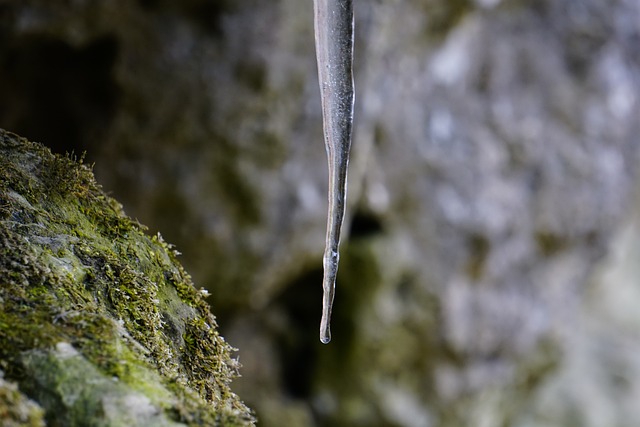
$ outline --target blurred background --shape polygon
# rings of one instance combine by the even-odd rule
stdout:
[[[637,171],[640,159],[640,2],[633,0],[356,0],[356,116],[349,182],[349,197],[333,322],[333,342],[325,346],[318,341],[327,177],[315,59],[311,0],[0,0],[0,127],[48,145],[55,152],[85,153],[104,189],[123,204],[127,213],[176,246],[197,287],[206,287],[223,336],[237,349],[243,369],[232,387],[256,413],[260,426],[473,427],[640,426],[640,203]]]

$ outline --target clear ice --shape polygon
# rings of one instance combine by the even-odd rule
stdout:
[[[320,331],[320,341],[325,344],[331,341],[330,323],[339,258],[340,234],[345,210],[347,187],[347,172],[352,132],[354,101],[354,88],[352,70],[354,35],[353,0],[314,0],[314,18],[316,50],[323,119],[324,139],[327,153],[329,174],[327,231],[323,261],[324,272],[323,283],[323,304]]]

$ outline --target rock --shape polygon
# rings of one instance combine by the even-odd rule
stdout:
[[[148,237],[143,226],[125,216],[120,205],[105,194],[95,182],[90,168],[69,157],[55,155],[41,145],[0,129],[0,363],[7,379],[18,383],[20,394],[3,380],[3,404],[15,406],[11,411],[0,411],[3,425],[42,425],[42,411],[47,425],[81,426],[92,425],[117,426],[254,426],[250,411],[228,387],[232,379],[237,374],[238,362],[232,358],[233,350],[218,333],[217,326],[201,291],[195,289],[190,278],[176,259],[176,253],[160,236]],[[36,402],[42,409],[27,401],[25,396]]]
[[[44,131],[38,138],[54,146],[57,140],[77,142],[58,151],[87,150],[100,180],[133,214],[177,243],[197,283],[211,284],[212,302],[226,338],[239,348],[244,371],[233,387],[257,412],[264,426],[299,425],[495,426],[639,425],[640,412],[633,403],[640,376],[633,360],[637,337],[633,269],[614,270],[616,247],[635,247],[617,239],[632,228],[640,142],[639,4],[633,1],[559,0],[390,1],[356,2],[356,118],[345,239],[343,243],[331,345],[322,347],[317,340],[325,217],[326,172],[309,2],[208,1],[202,0],[80,1],[64,6],[41,0],[29,0],[5,6],[5,38],[0,40],[0,91],[9,107],[0,108],[0,124],[26,132]],[[622,272],[600,281],[602,269]]]
[[[0,374],[0,420],[3,427],[45,427],[42,408],[19,391],[16,384],[5,381]]]

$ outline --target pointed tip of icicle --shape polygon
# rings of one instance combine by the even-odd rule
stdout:
[[[329,330],[328,329],[325,331],[321,331],[320,335],[320,339],[321,343],[326,344],[330,343],[331,339],[331,335]]]

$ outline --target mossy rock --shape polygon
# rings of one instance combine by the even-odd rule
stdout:
[[[44,427],[43,411],[39,405],[32,401],[19,391],[15,383],[4,381],[1,377],[2,372],[0,370],[0,425],[3,427]]]
[[[230,381],[237,375],[238,363],[232,357],[233,350],[218,333],[216,322],[204,300],[205,292],[197,290],[176,258],[177,252],[159,236],[151,237],[145,234],[145,228],[125,215],[120,205],[104,193],[96,183],[90,168],[70,156],[53,155],[47,148],[0,129],[0,366],[9,382],[18,384],[21,395],[36,402],[42,408],[47,426],[252,426],[254,422],[251,412],[230,389]]]

